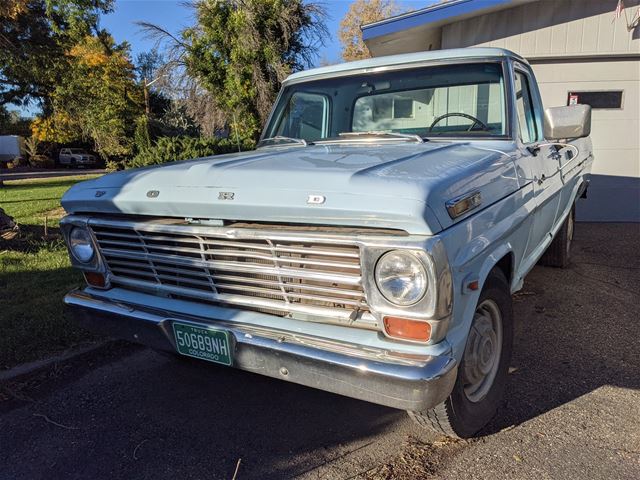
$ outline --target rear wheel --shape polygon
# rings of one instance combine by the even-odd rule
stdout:
[[[512,303],[508,283],[501,270],[495,268],[489,275],[479,299],[467,340],[466,346],[453,389],[449,397],[435,408],[419,412],[409,412],[410,416],[419,424],[437,432],[455,438],[467,438],[472,436],[485,426],[494,415],[501,400],[506,382],[512,348],[513,332],[513,322]]]
[[[569,264],[572,243],[574,232],[574,209],[572,208],[560,229],[546,251],[540,259],[540,264],[547,266],[562,268],[566,268]]]

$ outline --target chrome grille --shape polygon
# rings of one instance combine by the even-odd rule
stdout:
[[[369,311],[362,286],[359,247],[352,243],[301,238],[290,238],[280,232],[259,232],[234,229],[232,235],[224,228],[191,228],[187,225],[170,225],[151,222],[130,223],[93,220],[90,225],[111,275],[111,282],[116,285],[142,289],[161,295],[225,304],[281,315],[331,317],[326,320],[356,322],[361,326],[375,327],[375,320]]]

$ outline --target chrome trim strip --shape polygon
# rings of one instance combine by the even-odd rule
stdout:
[[[320,338],[274,329],[258,328],[233,322],[217,321],[191,317],[184,314],[119,303],[84,292],[76,291],[67,295],[64,300],[78,321],[90,328],[131,341],[145,344],[154,348],[175,352],[175,343],[172,333],[172,321],[179,321],[207,327],[227,329],[232,339],[233,367],[240,369],[395,408],[416,411],[431,408],[445,400],[453,387],[457,372],[457,362],[450,356],[408,355]]]
[[[350,285],[359,285],[361,279],[360,275],[351,275],[339,273],[308,271],[288,267],[264,266],[227,261],[211,261],[178,257],[169,255],[160,255],[151,253],[139,252],[126,252],[108,249],[101,249],[104,256],[109,257],[125,258],[133,260],[151,260],[155,262],[174,265],[204,268],[209,268],[236,272],[251,273],[288,277],[321,281],[335,281]]]
[[[161,293],[165,296],[173,294],[197,300],[219,303],[225,303],[242,307],[259,308],[280,311],[288,311],[295,319],[295,314],[299,313],[315,317],[324,323],[345,325],[375,330],[379,329],[377,320],[371,313],[361,310],[356,318],[352,318],[352,309],[342,308],[322,307],[309,304],[288,303],[280,299],[273,299],[243,295],[238,295],[201,290],[178,286],[168,286],[111,275],[112,283],[155,294]],[[355,307],[366,307],[364,303],[345,300],[343,304]],[[273,295],[283,295],[278,291],[273,291]]]
[[[137,244],[141,251],[145,246],[145,250],[162,250],[172,252],[188,253],[209,256],[230,256],[242,258],[258,259],[273,262],[274,264],[281,263],[308,265],[349,269],[359,271],[360,267],[359,263],[345,263],[311,259],[306,259],[294,257],[278,257],[270,255],[229,250],[221,250],[217,251],[211,250],[189,249],[169,246],[149,245]],[[101,248],[105,254],[117,256],[124,254],[136,257],[143,252],[130,250],[116,249],[108,248]],[[176,258],[184,258],[184,257],[147,252],[144,257],[151,257],[164,258],[169,257]],[[226,264],[235,263],[230,261],[209,260],[210,263],[224,262]],[[315,251],[309,249],[306,253],[315,255]],[[98,242],[101,246],[107,242],[98,239]],[[130,246],[128,245],[119,245],[122,246]],[[109,245],[113,244],[109,241]]]

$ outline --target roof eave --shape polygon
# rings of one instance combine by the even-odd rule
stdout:
[[[538,0],[452,0],[450,1],[385,19],[374,23],[362,25],[361,29],[364,42],[407,30],[414,29],[435,30],[444,25],[472,17],[513,7],[521,4],[533,2]]]

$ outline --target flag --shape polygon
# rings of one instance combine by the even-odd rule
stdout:
[[[615,19],[621,18],[620,17],[624,8],[624,4],[623,0],[618,0],[617,6],[615,12],[614,11]]]

